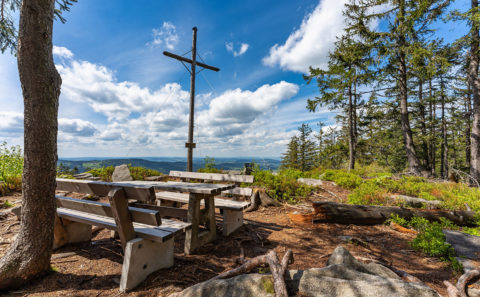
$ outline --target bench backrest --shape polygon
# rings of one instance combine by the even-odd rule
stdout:
[[[67,197],[59,195],[56,195],[56,203],[57,207],[65,208],[108,217],[114,217],[110,204],[93,201],[83,200]],[[161,226],[161,219],[159,211],[154,210],[132,207],[128,207],[131,217],[132,222],[155,226]]]
[[[57,190],[67,191],[71,192],[82,193],[101,196],[107,196],[110,191],[115,188],[123,188],[128,199],[132,199],[140,201],[155,201],[155,192],[153,186],[143,185],[137,185],[125,183],[116,183],[96,181],[84,180],[65,179],[57,178]]]
[[[254,183],[254,176],[250,175],[235,175],[229,174],[207,173],[192,172],[176,171],[170,171],[169,176],[173,177],[184,178],[204,180],[213,181],[225,181],[239,183]]]

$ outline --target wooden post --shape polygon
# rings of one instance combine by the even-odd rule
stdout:
[[[128,201],[123,188],[114,188],[108,193],[108,197],[111,207],[115,221],[117,226],[120,239],[122,244],[122,248],[125,249],[127,242],[135,238],[135,233],[133,225],[128,208]]]
[[[190,94],[190,108],[189,123],[188,138],[188,142],[185,144],[188,149],[187,162],[187,171],[192,173],[193,169],[193,149],[195,145],[193,141],[194,121],[194,110],[195,88],[196,62],[196,50],[197,28],[193,26],[192,49],[192,56],[191,71]]]
[[[192,51],[192,59],[185,58],[166,51],[163,52],[164,55],[178,60],[182,62],[191,63],[191,70],[186,69],[191,73],[190,94],[190,112],[189,119],[188,142],[184,145],[188,149],[187,158],[187,171],[192,173],[193,169],[193,150],[196,146],[193,140],[194,126],[194,109],[195,89],[195,85],[196,67],[197,65],[206,69],[212,70],[218,72],[220,69],[203,63],[197,62],[196,58],[197,54],[196,48],[197,32],[197,28],[193,26]]]

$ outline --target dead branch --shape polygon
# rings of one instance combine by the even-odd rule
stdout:
[[[466,294],[467,286],[468,282],[472,279],[480,275],[480,271],[476,269],[472,270],[470,270],[465,273],[458,279],[456,287],[459,293],[459,297],[468,297],[467,292]]]
[[[264,264],[268,264],[270,268],[274,281],[275,297],[288,297],[287,290],[284,278],[284,275],[288,265],[292,258],[292,251],[289,249],[284,255],[281,265],[278,259],[277,254],[274,250],[270,250],[267,254],[259,256],[247,261],[242,265],[236,268],[218,275],[210,280],[225,279],[230,278],[242,274],[246,273],[259,266]]]
[[[459,297],[460,295],[460,293],[456,287],[448,281],[445,281],[443,282],[447,289],[448,296],[451,297]]]

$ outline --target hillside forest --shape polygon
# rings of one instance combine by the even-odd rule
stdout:
[[[319,92],[317,96],[308,100],[306,108],[313,112],[327,108],[336,112],[336,124],[327,126],[324,122],[303,124],[299,127],[297,135],[291,138],[282,162],[282,167],[309,170],[316,167],[353,169],[358,165],[375,164],[389,168],[393,172],[406,172],[427,177],[462,179],[475,183],[480,179],[479,165],[480,101],[478,69],[479,49],[478,1],[472,1],[472,6],[460,11],[448,10],[450,1],[388,1],[368,0],[362,1],[354,0],[347,3],[344,10],[347,26],[329,56],[328,67],[321,69],[311,67],[308,75],[303,76],[307,83],[317,84]],[[440,21],[452,28],[466,23],[471,32],[448,44],[435,31]]]

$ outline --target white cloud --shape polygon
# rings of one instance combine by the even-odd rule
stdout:
[[[179,111],[184,111],[188,106],[189,93],[181,89],[180,85],[176,83],[168,83],[158,90],[152,92],[147,88],[141,87],[136,83],[127,81],[121,82],[116,81],[115,73],[103,66],[84,61],[78,61],[74,60],[56,66],[62,78],[62,98],[78,102],[86,103],[92,107],[94,111],[104,114],[110,119],[123,120],[127,119],[131,113],[135,112],[139,113],[162,109],[167,114],[175,114]]]
[[[23,122],[24,117],[22,113],[14,112],[4,112],[0,111],[0,136],[5,137],[20,136],[23,132],[24,127]]]
[[[59,128],[59,132],[69,134],[73,136],[82,137],[89,137],[94,135],[97,131],[97,130],[94,124],[88,121],[83,120],[79,119],[74,119],[60,118],[58,120]]]
[[[173,50],[178,43],[179,41],[179,37],[176,32],[176,27],[170,22],[164,22],[161,28],[152,30],[153,37],[153,41],[149,43],[150,45],[155,46],[165,46],[168,50]]]
[[[69,59],[73,58],[73,53],[68,49],[64,47],[57,46],[53,46],[53,55],[57,55],[56,56]]]
[[[328,61],[328,52],[332,50],[337,37],[341,36],[343,30],[345,26],[345,21],[342,13],[346,0],[321,0],[313,12],[305,17],[300,27],[289,36],[283,45],[276,44],[271,48],[268,56],[264,57],[263,63],[269,66],[280,65],[283,69],[307,73],[309,66],[318,67],[325,67]]]
[[[235,50],[233,42],[226,42],[225,45],[227,51],[232,53],[234,57],[241,56],[246,53],[246,52],[249,48],[249,44],[245,43],[241,43],[240,48],[238,51]]]

